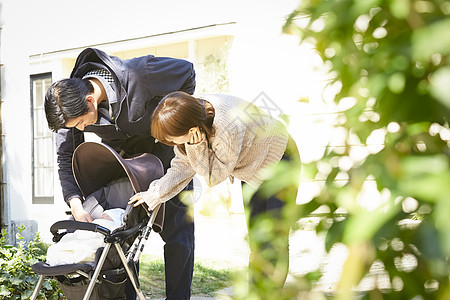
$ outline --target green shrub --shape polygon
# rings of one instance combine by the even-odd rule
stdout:
[[[8,233],[3,228],[0,239],[0,299],[30,299],[39,279],[39,276],[32,271],[31,266],[40,260],[45,260],[47,245],[40,240],[38,233],[33,240],[28,243],[24,241],[24,237],[20,234],[26,228],[23,226],[18,226],[19,233],[16,234],[16,237],[19,242],[17,246],[9,245],[6,237]],[[62,296],[55,280],[45,279],[39,295],[38,299],[61,299]]]

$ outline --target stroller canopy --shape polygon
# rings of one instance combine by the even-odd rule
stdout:
[[[106,144],[94,142],[84,142],[76,148],[73,155],[72,166],[75,179],[84,197],[85,197],[114,180],[123,177],[128,177],[135,193],[147,190],[151,182],[156,179],[162,177],[164,173],[161,161],[154,155],[147,153],[131,158],[124,159],[112,148]]]

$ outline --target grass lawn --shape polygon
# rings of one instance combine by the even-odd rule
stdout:
[[[213,296],[215,292],[231,285],[231,277],[233,270],[227,269],[216,269],[204,266],[200,263],[195,263],[191,292],[193,296]],[[162,259],[153,257],[149,255],[143,255],[140,260],[140,265],[139,278],[144,295],[154,298],[165,298],[165,287],[164,262]]]

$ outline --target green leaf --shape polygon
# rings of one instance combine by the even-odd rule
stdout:
[[[342,241],[343,234],[346,226],[347,225],[347,221],[346,220],[338,222],[336,220],[329,229],[326,235],[325,242],[325,248],[327,252],[329,252],[333,246],[333,245]]]
[[[392,13],[396,18],[401,19],[406,19],[409,14],[410,10],[409,0],[391,0],[390,7]]]
[[[356,0],[352,6],[352,15],[356,16],[357,17],[358,16],[366,13],[372,8],[379,6],[381,1],[379,0]]]
[[[406,157],[400,160],[400,166],[402,175],[398,184],[399,189],[402,194],[431,202],[441,201],[445,201],[450,193],[450,172],[448,158],[444,155],[435,155],[431,156],[414,156]]]
[[[31,290],[27,290],[23,292],[21,296],[21,299],[30,299],[30,298],[32,295],[33,291]]]
[[[348,245],[354,243],[365,241],[372,239],[375,234],[382,228],[382,226],[398,213],[401,209],[400,204],[394,204],[393,201],[388,201],[383,205],[373,211],[362,211],[349,217],[347,225],[344,231],[343,242]]]
[[[448,233],[450,232],[450,222],[449,224],[450,216],[450,201],[441,201],[436,204],[435,209],[432,215],[436,228],[439,232],[441,241],[440,242],[446,258],[450,255],[450,237]]]
[[[450,110],[450,68],[449,66],[438,69],[434,74],[433,73],[430,79],[431,87],[431,94],[439,101]]]
[[[409,177],[402,180],[398,184],[400,192],[406,196],[409,196],[430,202],[446,201],[446,200],[450,194],[450,171],[442,174],[424,174],[420,176]]]
[[[46,279],[43,283],[42,287],[47,290],[52,290],[52,287],[49,281],[47,280]]]
[[[400,72],[396,72],[389,77],[388,86],[391,91],[396,94],[398,94],[402,93],[405,87],[405,84],[406,80],[404,74]]]
[[[20,276],[18,277],[12,277],[10,281],[12,285],[20,285],[24,280],[24,278],[21,278],[25,276]],[[22,273],[21,275],[23,275]]]
[[[450,54],[450,18],[447,18],[439,20],[423,28],[417,30],[413,32],[412,37],[412,46],[413,58],[417,60],[427,62],[431,58],[433,54],[438,53],[442,55],[446,55]]]
[[[411,176],[411,174],[440,174],[448,170],[449,166],[449,160],[445,155],[441,154],[425,156],[411,156],[403,158],[399,161],[401,162],[402,170],[406,175]]]
[[[0,288],[0,296],[10,296],[11,294],[10,290],[4,285],[1,285]]]
[[[296,213],[298,218],[302,218],[306,217],[313,212],[319,208],[322,204],[317,202],[313,200],[309,202],[301,205],[298,205],[298,208]]]
[[[323,275],[321,271],[317,270],[310,272],[305,275],[306,278],[310,281],[315,282],[319,281],[322,276]]]
[[[422,221],[418,228],[418,239],[415,244],[419,247],[420,252],[424,255],[429,259],[434,259],[442,257],[442,253],[440,249],[440,244],[438,232],[434,226],[430,222],[426,221]]]

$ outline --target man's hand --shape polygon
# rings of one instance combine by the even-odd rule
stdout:
[[[87,222],[92,222],[93,220],[92,216],[86,211],[84,209],[80,198],[74,198],[70,199],[69,204],[71,208],[72,215],[76,221]]]

